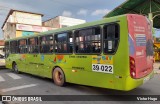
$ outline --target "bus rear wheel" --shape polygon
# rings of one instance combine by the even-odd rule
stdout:
[[[13,63],[12,68],[14,72],[18,74],[19,72],[18,67],[16,63]]]
[[[64,86],[66,84],[65,80],[65,76],[63,71],[58,67],[54,69],[52,73],[52,77],[54,82],[57,86]]]

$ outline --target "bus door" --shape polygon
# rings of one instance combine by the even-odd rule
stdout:
[[[128,22],[129,36],[129,42],[130,64],[130,73],[132,78],[141,78],[149,74],[153,69],[153,47],[152,32],[152,28],[150,22],[146,17],[140,15],[130,14],[132,15],[127,15]]]

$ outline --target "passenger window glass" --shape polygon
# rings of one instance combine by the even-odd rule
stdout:
[[[72,53],[73,51],[73,43],[72,32],[66,32],[64,33],[56,34],[55,37],[55,52],[58,53]]]
[[[5,57],[7,58],[9,55],[10,51],[9,42],[5,42]]]
[[[28,39],[28,52],[31,53],[39,53],[39,47],[38,42],[38,38],[36,37],[37,38],[32,38]]]
[[[19,52],[22,53],[27,53],[27,40],[23,39],[25,40],[19,40]]]
[[[19,52],[18,43],[17,41],[12,41],[10,42],[11,46],[10,44],[10,50],[12,54],[17,53]]]
[[[40,37],[40,52],[43,53],[52,53],[53,51],[53,36],[51,35],[46,36]]]
[[[94,27],[92,28],[80,30],[75,31],[75,38],[76,40],[75,43],[76,41],[75,45],[75,49],[76,53],[96,53],[96,54],[101,52],[101,40],[100,42],[101,36],[101,32],[100,27]]]
[[[117,24],[112,24],[108,25],[105,25],[103,29],[104,31],[104,53],[106,53],[111,54],[116,52],[114,51],[116,51],[118,47],[119,37],[119,25]]]

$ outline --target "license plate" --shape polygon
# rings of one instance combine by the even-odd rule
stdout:
[[[97,72],[108,73],[113,74],[113,65],[109,65],[101,64],[92,64],[92,71]]]

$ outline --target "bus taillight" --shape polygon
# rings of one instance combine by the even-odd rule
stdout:
[[[133,57],[130,57],[130,74],[132,78],[136,78],[136,70],[135,61]]]

